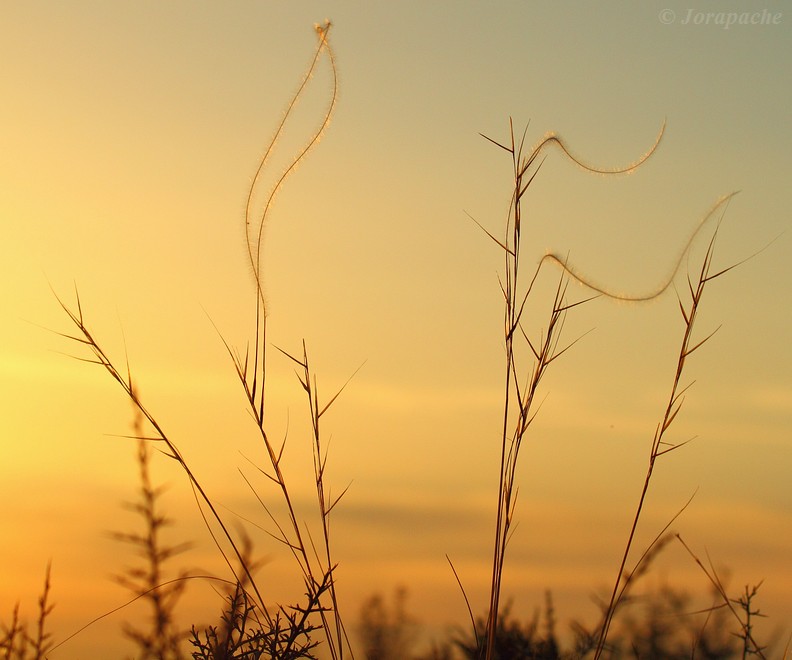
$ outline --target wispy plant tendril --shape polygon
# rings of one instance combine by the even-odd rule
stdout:
[[[313,58],[297,90],[289,102],[281,120],[272,137],[259,164],[248,192],[245,213],[246,240],[249,259],[256,283],[258,295],[263,305],[263,278],[261,272],[261,257],[264,228],[277,194],[283,186],[286,180],[319,142],[329,125],[336,105],[338,94],[338,82],[335,56],[329,41],[330,21],[322,23],[314,26],[319,41]],[[267,197],[262,210],[256,219],[254,208],[254,197],[261,178],[290,117],[316,70],[323,54],[328,56],[332,75],[332,87],[328,105],[318,127],[310,136],[306,143],[281,174]]]

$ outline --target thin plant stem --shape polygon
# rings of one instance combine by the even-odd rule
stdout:
[[[518,141],[510,120],[510,141],[505,145],[485,136],[488,140],[508,153],[512,162],[513,189],[504,239],[500,240],[476,222],[503,251],[505,260],[504,277],[500,283],[504,301],[504,340],[505,350],[504,395],[501,435],[499,479],[491,578],[484,656],[489,660],[493,658],[497,631],[506,551],[511,531],[518,491],[515,485],[516,471],[523,440],[536,414],[536,399],[538,387],[549,365],[572,345],[559,350],[559,341],[568,309],[592,299],[567,304],[565,300],[569,278],[585,283],[585,279],[563,259],[551,253],[539,262],[527,286],[521,285],[521,262],[522,200],[545,160],[540,158],[549,147],[559,148],[563,155],[587,172],[603,174],[628,174],[634,171],[654,153],[663,135],[665,124],[650,149],[635,162],[624,167],[610,169],[593,166],[574,155],[561,137],[554,133],[548,134],[525,155],[525,131]],[[523,316],[527,302],[542,266],[549,259],[561,265],[562,273],[556,289],[547,329],[538,342],[532,343],[524,329]],[[532,361],[530,368],[525,367],[521,354],[527,348]],[[609,293],[594,286],[596,295]]]
[[[714,333],[693,344],[693,332],[706,284],[730,270],[733,266],[712,274],[711,269],[717,230],[716,226],[704,256],[696,285],[688,278],[687,282],[690,301],[687,307],[679,298],[679,308],[685,324],[670,393],[660,424],[657,425],[650,448],[648,464],[642,487],[608,605],[605,612],[594,657],[599,658],[604,650],[609,630],[622,593],[619,589],[644,507],[657,460],[661,457],[683,446],[686,442],[678,443],[666,441],[667,433],[680,411],[685,399],[685,394],[690,386],[681,387],[682,375],[689,356],[706,342]]]

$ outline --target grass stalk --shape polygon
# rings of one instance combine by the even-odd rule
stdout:
[[[34,660],[43,660],[52,647],[51,633],[46,632],[46,621],[54,608],[54,605],[49,603],[50,590],[51,584],[51,561],[47,566],[44,584],[42,592],[38,600],[38,615],[36,625],[35,637],[29,639]]]
[[[140,502],[127,504],[127,508],[141,516],[145,525],[145,533],[112,533],[113,538],[131,545],[144,560],[144,568],[128,568],[126,573],[117,577],[117,582],[146,601],[151,609],[151,628],[146,632],[128,624],[124,626],[125,635],[137,645],[144,658],[156,658],[160,660],[181,659],[180,645],[183,634],[176,630],[174,620],[176,605],[186,586],[185,573],[175,580],[164,580],[164,563],[191,546],[186,542],[175,546],[164,546],[161,541],[161,530],[172,521],[159,512],[159,502],[163,489],[153,485],[150,472],[150,455],[148,443],[143,438],[142,419],[139,411],[135,412],[134,430],[137,441],[137,456],[140,484]]]
[[[561,137],[554,133],[548,134],[526,154],[524,150],[525,131],[519,141],[515,137],[513,123],[510,122],[510,142],[505,145],[483,135],[488,140],[508,153],[512,162],[513,189],[504,239],[500,240],[477,223],[502,250],[505,258],[504,276],[500,283],[504,301],[504,342],[505,350],[504,395],[500,451],[500,464],[489,604],[483,654],[489,660],[493,658],[498,622],[505,556],[513,520],[518,491],[515,485],[516,472],[521,446],[537,411],[537,393],[538,387],[549,366],[576,342],[559,349],[559,342],[567,312],[601,294],[610,295],[607,291],[596,287],[594,296],[570,304],[566,302],[567,284],[571,278],[589,285],[569,264],[567,259],[549,253],[539,263],[526,287],[521,284],[521,258],[522,200],[542,166],[544,152],[551,147],[557,147],[564,156],[587,172],[602,174],[621,174],[633,172],[653,154],[663,136],[664,124],[651,148],[635,162],[624,167],[610,169],[592,166],[574,155]],[[557,286],[546,330],[537,341],[532,341],[524,329],[523,316],[527,302],[543,264],[549,260],[560,263],[562,273]],[[527,350],[528,362],[522,357]]]
[[[267,620],[271,620],[262,596],[233,536],[208,495],[176,445],[139,397],[133,383],[130,369],[127,366],[126,375],[118,369],[88,328],[83,314],[79,293],[75,292],[76,303],[74,308],[69,307],[60,297],[56,297],[61,306],[78,330],[78,335],[59,334],[84,346],[93,354],[93,358],[77,358],[86,362],[100,365],[122,389],[136,410],[155,432],[149,436],[140,435],[138,439],[164,446],[163,454],[177,462],[187,477],[202,512],[205,506],[208,510],[212,521],[219,526],[222,536],[229,545],[241,568],[242,573],[249,582],[256,596],[258,604]],[[207,527],[218,546],[225,562],[237,580],[242,579],[234,568],[227,553],[223,550],[207,521]]]
[[[746,585],[742,596],[736,599],[729,597],[723,582],[714,567],[712,561],[708,557],[709,569],[705,566],[701,559],[697,556],[679,534],[675,534],[677,539],[694,561],[705,574],[712,585],[721,603],[736,619],[740,626],[740,632],[736,635],[741,641],[742,645],[741,652],[743,660],[752,655],[765,659],[764,651],[765,647],[760,645],[753,636],[753,617],[761,617],[765,616],[757,609],[753,609],[753,601],[757,594],[762,582],[750,588]],[[744,616],[739,615],[738,608],[743,612]]]
[[[688,441],[679,443],[666,440],[668,432],[682,408],[686,393],[692,384],[682,388],[681,379],[689,356],[711,338],[714,332],[693,344],[693,331],[706,285],[731,270],[734,266],[712,273],[712,262],[718,230],[717,225],[706,249],[696,284],[688,276],[687,287],[690,299],[686,306],[678,294],[678,302],[683,321],[684,328],[670,394],[661,421],[657,426],[650,447],[648,464],[642,487],[608,605],[605,611],[594,658],[600,658],[603,652],[612,621],[620,600],[629,588],[630,578],[638,569],[646,554],[641,557],[633,570],[625,575],[625,570],[649,490],[650,484],[658,459],[684,446]]]
[[[296,361],[304,369],[300,381],[308,396],[312,425],[314,480],[319,506],[321,538],[318,548],[309,532],[304,534],[282,467],[285,442],[279,447],[272,443],[265,428],[266,336],[267,313],[263,289],[262,244],[265,225],[277,194],[297,166],[318,143],[329,124],[337,99],[337,79],[335,58],[328,40],[330,26],[329,22],[315,27],[319,42],[313,58],[259,164],[248,194],[245,216],[248,257],[253,270],[256,290],[255,336],[252,357],[248,349],[243,358],[223,340],[232,360],[265,450],[269,469],[259,470],[277,485],[287,510],[287,523],[279,522],[247,478],[243,477],[273,522],[277,531],[271,535],[286,546],[297,561],[306,586],[306,604],[269,610],[256,582],[248,553],[241,547],[180,451],[139,397],[128,366],[125,372],[117,368],[86,325],[78,292],[72,308],[56,297],[78,331],[76,335],[61,335],[86,347],[93,355],[85,361],[99,365],[120,385],[136,411],[138,429],[147,423],[154,431],[148,436],[138,430],[134,436],[141,443],[154,443],[164,447],[161,452],[178,463],[187,477],[208,530],[241,592],[232,603],[229,620],[233,622],[240,611],[262,617],[265,624],[267,652],[278,658],[302,657],[314,644],[301,641],[315,627],[309,622],[315,615],[320,618],[331,657],[340,660],[349,644],[338,609],[335,581],[335,568],[330,549],[330,513],[341,497],[331,500],[324,481],[327,458],[320,432],[320,419],[336,399],[339,393],[320,409],[316,380],[310,369],[304,343],[302,359]],[[286,124],[325,52],[330,62],[333,84],[330,101],[318,128],[311,135],[306,144],[277,180],[266,200],[258,221],[254,221],[253,203],[255,190]],[[158,620],[164,605],[158,592],[161,585],[153,585],[159,578],[159,562],[165,558],[160,550],[136,535],[120,535],[123,539],[144,547],[151,569],[145,585],[136,590],[137,595],[152,600]],[[139,510],[147,518],[150,533],[163,522],[152,509],[155,492],[148,480],[147,459],[141,459],[144,503]]]
[[[47,621],[54,608],[49,599],[51,586],[51,562],[49,562],[45,574],[44,586],[38,600],[38,613],[34,632],[32,636],[28,631],[28,624],[20,618],[19,603],[13,607],[10,625],[0,624],[0,660],[43,660],[54,649],[51,633],[47,632]]]

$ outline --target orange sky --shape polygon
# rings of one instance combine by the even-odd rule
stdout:
[[[531,144],[554,129],[586,160],[609,167],[631,163],[650,146],[665,119],[668,128],[656,156],[631,177],[592,177],[551,151],[526,201],[523,258],[533,266],[548,249],[564,253],[592,277],[628,293],[648,290],[665,276],[690,232],[719,196],[740,189],[725,214],[715,266],[729,266],[778,238],[767,250],[707,290],[697,333],[721,329],[691,362],[684,380],[696,382],[674,429],[676,439],[697,439],[659,465],[638,540],[645,542],[696,492],[693,502],[675,527],[693,548],[730,570],[733,590],[765,579],[759,595],[767,632],[792,620],[792,499],[790,495],[792,398],[789,301],[790,127],[789,19],[774,25],[723,26],[686,23],[683,4],[472,3],[361,3],[241,4],[232,9],[183,3],[120,5],[82,1],[61,6],[38,2],[3,6],[0,58],[9,65],[0,78],[0,260],[3,270],[0,340],[0,495],[5,507],[0,523],[0,619],[6,620],[17,599],[32,617],[46,564],[52,559],[56,638],[123,602],[127,594],[109,579],[133,558],[106,533],[135,523],[120,505],[135,496],[134,445],[113,435],[130,433],[131,407],[105,373],[69,358],[76,348],[47,330],[71,331],[49,287],[69,301],[76,283],[90,326],[122,364],[125,350],[143,395],[219,503],[240,514],[260,517],[237,470],[261,456],[237,382],[216,330],[239,349],[251,338],[253,283],[244,248],[244,200],[259,158],[315,47],[311,26],[330,12],[341,87],[338,108],[326,137],[281,193],[266,232],[264,267],[272,343],[295,352],[306,339],[323,394],[329,396],[365,361],[325,423],[332,442],[329,476],[336,493],[352,483],[335,521],[340,584],[350,623],[366,595],[406,585],[416,615],[436,625],[464,622],[465,608],[444,555],[453,557],[477,611],[484,611],[497,471],[502,349],[498,250],[465,213],[499,236],[509,207],[508,156],[478,135],[506,140],[510,115]],[[572,616],[595,618],[589,595],[612,581],[643,479],[651,436],[668,395],[682,328],[673,291],[646,306],[595,301],[570,314],[565,337],[587,336],[550,371],[542,392],[547,396],[521,458],[519,525],[510,549],[505,593],[531,613],[548,586],[556,593],[561,627]],[[290,430],[290,476],[302,500],[308,499],[305,406],[290,363],[271,352],[270,426],[274,438]],[[197,543],[184,564],[220,571],[183,477],[159,460],[156,475],[170,485],[164,505],[177,522],[173,535]],[[265,186],[315,125],[330,89],[327,67],[311,81]],[[707,581],[677,545],[659,559],[655,574],[702,594]],[[70,642],[52,657],[77,657],[118,636],[119,615]],[[289,565],[263,535],[255,539],[270,575],[282,575]],[[557,273],[543,274],[530,324],[537,333],[545,322],[542,310]],[[272,594],[293,600],[288,587],[274,581]],[[697,268],[704,241],[698,241],[689,262]],[[665,7],[676,12],[668,25],[659,12]]]

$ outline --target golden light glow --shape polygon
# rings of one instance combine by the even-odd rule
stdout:
[[[739,188],[725,215],[715,250],[716,272],[758,251],[786,228],[792,207],[788,183],[791,86],[784,81],[788,44],[784,25],[680,25],[648,6],[564,8],[527,3],[507,10],[466,1],[449,13],[389,3],[343,8],[329,20],[315,28],[317,3],[196,8],[184,2],[139,7],[78,2],[59,7],[22,3],[4,9],[0,60],[9,64],[0,82],[0,262],[3,266],[0,336],[0,502],[0,621],[6,622],[18,600],[26,621],[33,621],[47,563],[52,560],[53,638],[58,641],[129,599],[111,577],[136,559],[108,535],[140,523],[122,508],[138,490],[130,401],[83,351],[52,291],[73,309],[78,291],[86,323],[178,446],[229,522],[249,529],[273,602],[296,602],[302,587],[290,555],[267,535],[271,521],[241,476],[278,512],[278,492],[259,471],[267,459],[223,340],[241,356],[254,348],[257,277],[267,304],[267,433],[286,444],[283,465],[301,515],[313,516],[311,425],[294,362],[273,347],[299,356],[305,339],[324,404],[355,374],[321,422],[330,445],[326,476],[335,496],[352,485],[332,515],[338,586],[348,626],[370,593],[407,587],[411,611],[433,631],[466,623],[467,609],[445,555],[452,559],[477,615],[486,610],[496,502],[504,361],[500,242],[511,198],[509,156],[478,133],[505,145],[509,126],[527,127],[527,144],[562,134],[570,151],[601,163],[630,162],[667,118],[648,159],[629,177],[590,177],[552,148],[523,202],[522,285],[548,252],[610,291],[649,292],[679,258],[679,271],[653,305],[596,300],[569,311],[561,344],[584,337],[549,370],[518,469],[518,526],[507,553],[503,595],[528,617],[552,588],[560,621],[598,616],[587,597],[611,589],[643,481],[653,434],[669,395],[684,323],[674,294],[687,295],[686,272],[696,276],[709,235],[694,235],[700,212]],[[704,297],[696,337],[719,331],[689,358],[684,384],[695,381],[672,431],[675,443],[697,438],[658,465],[635,543],[643,548],[696,491],[674,528],[702,557],[710,556],[734,589],[761,581],[759,637],[790,623],[792,512],[789,484],[792,410],[788,241],[784,238],[715,283]],[[169,485],[162,506],[175,523],[168,538],[196,543],[175,561],[201,574],[227,571],[202,521],[190,485],[173,461],[155,455],[154,478]],[[118,630],[132,606],[96,623],[53,653],[52,658],[119,657],[131,649]],[[676,540],[661,553],[646,586],[667,580],[707,595],[706,578]],[[558,273],[543,266],[522,320],[532,340],[543,334]],[[187,623],[210,623],[220,607],[212,587],[196,579],[180,615]],[[270,146],[266,143],[294,92],[305,95]],[[590,288],[570,286],[570,301],[590,296]],[[312,54],[322,58],[295,89]]]

